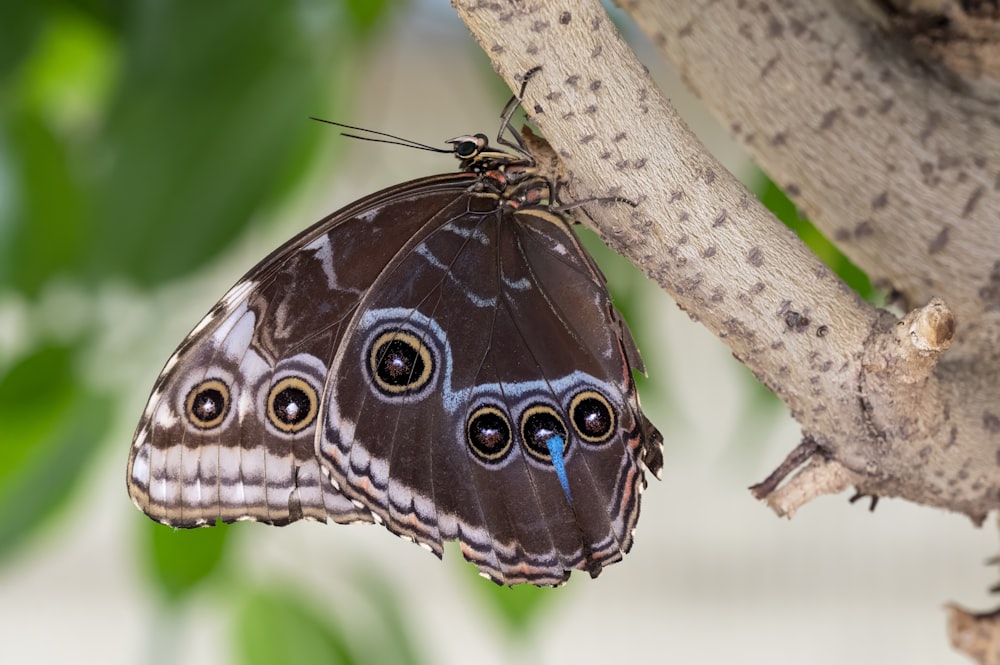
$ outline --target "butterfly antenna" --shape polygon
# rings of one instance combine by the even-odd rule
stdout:
[[[370,136],[341,132],[342,136],[361,140],[408,147],[423,150],[440,153],[453,153],[452,149],[441,148],[424,144],[408,139],[387,133],[345,124],[310,116],[311,120],[347,129],[358,132],[363,132],[370,135]]]

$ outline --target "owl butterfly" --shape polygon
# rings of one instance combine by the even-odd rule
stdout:
[[[511,151],[494,150],[483,134],[455,137],[447,150],[405,142],[417,148],[454,153],[461,171],[401,183],[352,203],[297,235],[248,272],[188,335],[160,373],[136,431],[127,467],[128,492],[141,511],[165,525],[188,528],[247,519],[281,526],[300,519],[342,523],[375,522],[441,557],[444,540],[458,540],[465,558],[496,584],[559,585],[577,568],[596,576],[630,549],[647,469],[658,476],[662,466],[662,436],[641,412],[631,370],[643,368],[628,328],[613,306],[602,274],[575,236],[546,179],[509,121],[521,100],[516,95],[505,109],[497,142]]]

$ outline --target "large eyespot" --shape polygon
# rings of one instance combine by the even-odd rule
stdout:
[[[466,428],[467,443],[474,454],[477,458],[487,463],[497,463],[506,458],[512,447],[512,439],[510,423],[506,415],[498,407],[490,406],[481,406],[472,412],[467,421]]]
[[[527,408],[521,416],[521,435],[526,449],[533,457],[548,463],[551,459],[550,445],[561,445],[564,455],[568,445],[567,429],[562,420],[552,407],[542,404],[536,404]]]
[[[368,355],[368,364],[371,375],[380,391],[389,396],[417,393],[429,383],[434,373],[434,358],[429,348],[417,337],[410,332],[399,330],[391,330],[378,335],[370,347]]]
[[[613,408],[607,399],[599,393],[593,390],[586,390],[579,393],[571,400],[569,410],[571,421],[576,432],[585,442],[597,444],[607,441],[616,430],[616,416]]]
[[[193,387],[189,392],[185,401],[185,413],[190,424],[199,429],[212,429],[221,425],[227,414],[231,404],[230,390],[223,381],[214,378],[202,381]]]
[[[294,434],[308,427],[315,419],[318,412],[318,399],[316,390],[303,379],[295,376],[288,376],[275,383],[267,394],[267,417],[270,424],[283,432]]]

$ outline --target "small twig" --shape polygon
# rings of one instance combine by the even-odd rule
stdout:
[[[756,499],[762,500],[768,497],[784,480],[790,474],[815,454],[821,451],[820,446],[812,436],[806,434],[802,441],[766,479],[748,488]]]

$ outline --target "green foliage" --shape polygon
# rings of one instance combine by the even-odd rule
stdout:
[[[47,344],[25,357],[0,376],[0,558],[4,557],[21,541],[61,507],[76,487],[110,425],[112,406],[110,397],[88,390],[80,385],[74,369],[72,348]]]
[[[466,580],[471,591],[479,600],[489,615],[495,619],[511,638],[513,642],[526,642],[530,640],[536,627],[544,623],[541,619],[544,614],[549,611],[571,592],[566,588],[541,588],[525,585],[510,587],[499,586],[481,577],[476,569],[464,561],[459,547],[453,543],[448,543],[446,558],[455,562],[456,571]]]
[[[15,218],[0,226],[0,232],[5,236],[0,247],[0,283],[6,283],[33,297],[54,276],[69,266],[79,263],[86,240],[86,227],[81,215],[83,193],[71,174],[66,146],[55,136],[51,128],[37,111],[27,110],[17,115],[5,118],[4,139],[11,148],[11,157],[19,161],[13,167],[23,179],[18,185],[20,196],[14,203],[20,209],[14,212]]]
[[[110,278],[150,287],[191,271],[216,257],[260,211],[274,203],[299,181],[320,143],[318,130],[306,117],[328,103],[331,79],[323,65],[340,54],[337,30],[351,30],[329,3],[312,0],[276,4],[261,0],[236,3],[152,2],[118,3],[81,0],[55,3],[4,3],[0,16],[0,296],[27,304],[29,323],[37,323],[34,307],[54,284],[72,284],[78,297],[88,298]],[[50,349],[44,337],[34,341],[35,356],[0,358],[13,367],[6,376],[0,476],[0,508],[13,514],[0,525],[0,552],[9,549],[49,515],[69,493],[110,423],[114,401],[87,386],[74,368],[94,350],[94,343],[107,333],[92,316],[83,331],[55,331],[63,346]]]
[[[362,568],[356,571],[341,571],[350,576],[362,600],[360,605],[353,594],[350,600],[325,599],[321,605],[293,586],[254,586],[247,589],[235,617],[234,636],[238,661],[247,665],[278,662],[371,663],[393,663],[399,665],[419,665],[428,661],[414,643],[411,634],[412,618],[403,612],[397,591],[388,585],[378,572]],[[455,550],[451,558],[460,563],[459,573],[468,580],[472,594],[480,599],[492,623],[498,623],[507,634],[512,645],[530,646],[545,613],[573,591],[567,588],[553,589],[526,586],[500,587],[481,578],[472,567],[463,561],[456,547],[448,547]],[[331,606],[342,609],[335,614],[324,608]]]
[[[572,591],[566,588],[541,588],[525,585],[513,587],[500,587],[476,575],[471,581],[477,594],[487,608],[499,621],[511,636],[514,642],[526,641],[538,627],[545,623],[540,619],[544,613],[550,611],[554,604]]]
[[[409,618],[403,613],[396,593],[375,572],[363,570],[352,577],[362,600],[352,592],[350,599],[325,598],[322,604],[293,585],[270,584],[250,587],[240,598],[233,624],[233,636],[238,662],[248,665],[288,662],[301,663],[392,663],[396,665],[419,665],[427,661],[419,654],[411,639],[408,629]],[[342,608],[338,613],[329,612],[329,606]]]
[[[23,58],[30,45],[35,39],[44,22],[45,12],[40,3],[18,2],[2,2],[0,8],[0,33],[3,37],[0,41],[0,74],[6,79],[6,74],[15,68]]]
[[[220,568],[230,541],[231,526],[218,524],[212,528],[203,528],[186,530],[170,528],[142,518],[142,532],[148,547],[147,567],[151,578],[165,599],[176,602],[182,600]]]
[[[319,60],[308,52],[315,43],[298,24],[294,4],[256,1],[236,3],[137,3],[139,30],[130,32],[123,44],[123,71],[100,132],[100,168],[92,212],[89,254],[88,272],[101,276],[124,272],[142,284],[152,284],[184,274],[211,259],[251,220],[255,212],[275,201],[296,178],[317,141],[316,130],[306,119],[307,110],[321,107]]]
[[[388,13],[398,4],[400,0],[345,0],[344,6],[346,11],[346,15],[362,38],[368,37],[383,21]]]
[[[41,27],[5,79],[7,102],[0,138],[18,180],[12,183],[13,200],[0,211],[0,280],[35,296],[46,280],[60,274],[77,280],[124,276],[146,286],[174,278],[202,265],[218,254],[260,210],[274,204],[300,177],[319,143],[317,128],[307,121],[308,114],[324,106],[330,76],[321,66],[339,42],[302,17],[300,4],[250,0],[238,3],[128,3],[121,25],[102,24],[94,16],[58,6],[33,23]],[[337,22],[329,12],[318,15],[334,33]]]
[[[239,661],[245,665],[270,665],[276,663],[295,663],[299,665],[351,665],[365,661],[359,660],[341,627],[300,594],[283,589],[255,589],[248,594],[237,615],[235,625],[235,646]]]
[[[409,629],[412,621],[400,606],[397,592],[387,584],[377,571],[367,570],[355,578],[360,591],[371,606],[377,619],[377,625],[368,626],[365,632],[366,645],[364,651],[367,657],[363,662],[392,663],[399,665],[418,665],[426,661],[420,654],[411,637]]]

